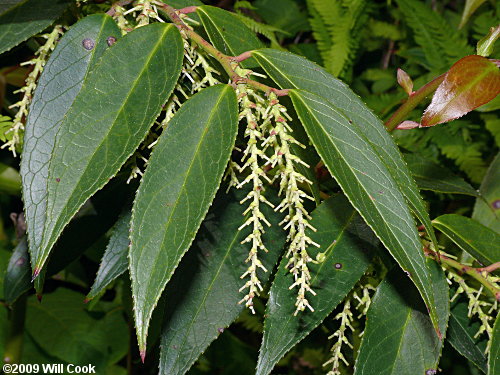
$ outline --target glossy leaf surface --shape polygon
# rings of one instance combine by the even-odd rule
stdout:
[[[35,272],[43,265],[52,247],[66,225],[85,201],[108,182],[118,171],[144,138],[175,85],[180,72],[183,55],[182,41],[178,31],[173,25],[153,24],[138,29],[119,40],[104,53],[100,64],[90,73],[59,128],[53,153],[50,161],[47,182],[47,200],[46,219],[42,229],[36,227],[31,229],[42,234],[40,247],[31,249],[32,261]]]
[[[357,132],[368,142],[398,186],[409,205],[413,213],[425,227],[433,242],[437,245],[433,228],[424,203],[421,197],[417,186],[397,146],[392,138],[387,132],[381,121],[346,84],[332,76],[319,66],[302,57],[286,52],[269,49],[255,50],[252,54],[268,75],[282,88],[294,88],[303,89],[316,94],[330,102],[344,114],[346,118],[356,125]]]
[[[437,89],[434,95],[431,103],[427,108],[421,120],[421,124],[426,127],[432,126],[453,120],[462,116],[480,106],[487,103],[496,97],[500,92],[500,70],[495,64],[484,57],[476,55],[471,55],[461,59],[453,65],[447,73],[444,80]]]
[[[23,182],[23,195],[30,251],[34,260],[39,259],[42,244],[44,229],[47,219],[48,189],[49,184],[48,179],[50,162],[53,155],[56,136],[65,115],[71,107],[75,98],[81,90],[83,83],[102,55],[109,47],[106,40],[110,36],[117,38],[122,34],[110,16],[94,15],[85,18],[76,24],[64,35],[51,55],[38,82],[25,127],[24,144],[20,171]],[[83,40],[94,40],[94,48],[88,50],[82,46]]]
[[[413,177],[417,183],[418,187],[423,190],[427,190],[444,193],[459,194],[463,194],[478,197],[479,193],[468,183],[462,178],[452,173],[447,169],[420,155],[414,154],[405,154],[404,158],[409,167]]]
[[[300,118],[310,138],[325,164],[353,205],[403,269],[408,273],[420,292],[429,309],[437,331],[437,313],[432,293],[431,281],[414,222],[403,196],[387,167],[356,125],[349,120],[334,104],[317,95],[301,90],[291,90],[290,95]]]
[[[296,344],[305,337],[326,318],[345,297],[365,272],[375,249],[361,238],[369,239],[374,236],[371,231],[362,221],[345,197],[341,195],[324,202],[313,212],[311,224],[317,229],[317,233],[309,232],[310,237],[322,247],[318,250],[309,248],[310,255],[313,259],[319,251],[325,254],[325,258],[322,263],[309,266],[312,277],[311,284],[317,296],[308,295],[308,299],[315,311],[304,311],[294,316],[297,289],[288,289],[293,282],[293,276],[286,267],[288,259],[284,258],[281,262],[270,291],[270,297],[267,304],[264,326],[264,334],[259,355],[256,374],[260,375],[269,374],[278,361]]]
[[[472,219],[460,215],[452,214],[445,214],[433,220],[433,225],[453,241],[458,246],[476,259],[485,266],[500,261],[500,234]]]
[[[199,16],[210,40],[217,49],[227,55],[236,56],[244,52],[263,47],[263,44],[249,28],[234,14],[219,8],[210,6],[202,6],[197,8],[196,12]],[[256,65],[253,59],[243,61],[242,67],[252,67]]]
[[[61,16],[64,11],[71,4],[71,0],[25,0],[12,7],[9,6],[6,12],[0,15],[0,54],[7,51],[26,40],[35,34],[39,33],[52,24],[55,20]]]
[[[436,335],[431,321],[415,287],[411,284],[407,276],[398,269],[394,269],[379,286],[368,311],[366,325],[361,345],[355,366],[355,375],[395,375],[436,374],[443,343]],[[428,260],[431,272],[432,290],[436,301],[439,318],[439,326],[442,333],[446,332],[450,310],[449,306],[448,287],[445,275],[441,268],[436,262]]]
[[[151,156],[135,200],[131,224],[130,268],[131,275],[136,327],[141,354],[145,351],[148,326],[154,308],[166,284],[171,277],[181,258],[189,248],[218,188],[233,147],[237,130],[237,105],[235,91],[229,85],[218,85],[205,89],[194,96],[182,106],[163,133]]]
[[[452,304],[447,335],[448,342],[462,355],[473,363],[485,373],[487,370],[487,358],[484,352],[486,348],[486,342],[482,337],[476,338],[474,337],[480,329],[481,324],[477,321],[471,321],[468,316],[468,301],[460,299],[456,302]]]
[[[166,307],[162,337],[160,364],[160,373],[175,375],[185,373],[197,358],[219,334],[234,321],[244,308],[244,304],[237,304],[245,295],[239,291],[245,281],[240,278],[249,266],[243,261],[248,257],[249,245],[240,243],[250,233],[250,228],[238,230],[244,219],[242,215],[246,207],[238,202],[246,196],[240,191],[231,190],[228,194],[219,191],[213,205],[201,227],[191,249],[182,260],[165,291]],[[278,226],[282,218],[266,206],[263,211],[273,225],[264,233],[264,240],[269,249],[268,253],[258,254],[267,270],[272,270],[282,252],[285,241],[285,232]],[[259,278],[263,285],[271,275],[270,271],[266,273],[259,271]],[[266,194],[271,201],[273,194]]]
[[[484,199],[477,199],[474,208],[472,218],[500,234],[500,184],[497,182],[500,181],[500,154],[499,152],[492,162],[481,184],[479,191]]]
[[[129,230],[130,226],[131,212],[129,212],[124,214],[120,217],[115,225],[107,247],[103,256],[96,278],[86,299],[91,300],[104,291],[108,285],[128,269]]]

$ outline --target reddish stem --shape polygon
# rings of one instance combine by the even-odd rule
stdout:
[[[180,13],[183,14],[187,14],[196,12],[197,8],[197,6],[190,6],[176,10]]]
[[[386,122],[385,125],[388,131],[394,130],[408,115],[414,108],[428,96],[434,92],[443,81],[446,75],[446,72],[431,81],[416,91],[411,94],[406,102],[400,106]]]

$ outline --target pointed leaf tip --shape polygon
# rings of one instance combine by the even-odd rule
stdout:
[[[217,85],[202,90],[185,102],[181,108],[170,121],[167,128],[161,135],[151,155],[135,199],[131,223],[129,258],[130,271],[134,301],[134,314],[140,350],[144,347],[151,317],[162,292],[184,254],[189,249],[201,223],[215,196],[234,145],[237,132],[237,101],[235,91],[228,85]],[[178,228],[183,228],[181,235]]]
[[[464,115],[482,105],[487,103],[496,97],[500,91],[500,70],[494,62],[490,61],[484,57],[476,55],[471,55],[461,59],[452,66],[446,75],[444,80],[435,92],[431,103],[426,110],[421,121],[422,126],[429,127],[456,119]]]
[[[146,355],[146,349],[144,349],[140,351],[140,355],[142,363],[144,364]]]
[[[41,268],[37,267],[36,267],[33,272],[31,282],[34,282],[35,280],[39,275],[41,271]]]

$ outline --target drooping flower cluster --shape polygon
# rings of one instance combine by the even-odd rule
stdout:
[[[264,139],[263,117],[265,113],[265,100],[252,89],[243,84],[239,84],[236,91],[238,96],[240,108],[239,118],[246,121],[245,135],[247,139],[247,146],[243,153],[242,165],[238,172],[248,171],[248,176],[236,186],[240,188],[247,184],[251,184],[251,190],[240,203],[250,202],[244,214],[250,214],[245,222],[239,229],[249,226],[253,229],[241,243],[252,243],[246,262],[250,265],[241,278],[249,277],[248,281],[244,284],[240,291],[248,289],[247,293],[240,303],[244,302],[247,307],[254,313],[253,298],[259,295],[263,288],[257,274],[259,268],[267,272],[259,257],[259,252],[268,251],[263,241],[262,236],[265,231],[263,223],[269,226],[271,225],[262,212],[261,203],[274,207],[264,196],[264,182],[271,183],[261,166],[265,164],[267,158],[262,147]],[[240,74],[249,75],[250,71],[240,69]],[[231,183],[236,184],[236,179],[233,169]],[[235,166],[230,164],[230,168]]]
[[[362,282],[360,281],[350,294],[345,299],[342,311],[334,317],[334,320],[340,320],[340,327],[328,339],[336,339],[331,348],[331,356],[328,361],[323,364],[324,367],[331,365],[331,369],[326,375],[339,375],[341,374],[339,366],[341,361],[343,362],[345,366],[349,366],[349,364],[342,352],[342,348],[344,344],[353,350],[353,346],[349,341],[347,335],[346,337],[348,327],[353,334],[355,331],[351,323],[354,321],[352,306],[357,300],[358,304],[354,308],[359,312],[358,319],[366,315],[372,301],[372,295],[376,288],[368,281]],[[362,336],[364,331],[358,334],[358,338]]]
[[[252,189],[242,202],[251,201],[245,213],[251,213],[241,229],[252,224],[253,230],[244,241],[253,243],[246,262],[251,264],[242,276],[250,278],[240,290],[248,289],[243,301],[253,312],[252,299],[263,289],[256,272],[259,268],[266,271],[258,255],[259,251],[268,251],[262,239],[264,224],[271,226],[261,211],[261,203],[274,207],[275,211],[286,212],[284,220],[280,223],[288,233],[289,248],[286,255],[289,259],[287,266],[294,277],[294,281],[290,288],[298,287],[295,314],[308,308],[314,311],[306,297],[306,293],[316,294],[310,286],[311,277],[308,264],[313,261],[307,251],[309,245],[319,246],[305,233],[307,228],[315,230],[309,223],[310,217],[303,204],[305,199],[313,199],[300,188],[301,184],[311,183],[304,175],[299,172],[297,166],[301,164],[308,168],[309,166],[293,153],[292,145],[303,147],[291,134],[292,130],[288,123],[290,119],[284,106],[280,104],[277,95],[271,92],[265,99],[244,83],[236,85],[240,106],[240,119],[245,119],[247,126],[245,133],[247,144],[239,172],[249,172],[241,183],[237,183],[234,165],[230,163],[227,174],[231,179],[230,183],[240,188],[248,183],[252,182]],[[263,195],[265,183],[271,184],[278,180],[280,188],[279,194],[284,197],[276,208]],[[236,71],[241,77],[249,77],[253,72],[238,67]],[[266,170],[273,178],[268,177]]]
[[[476,338],[485,333],[488,337],[488,342],[485,351],[485,355],[490,351],[493,333],[493,327],[495,314],[493,314],[494,311],[498,311],[499,307],[498,301],[496,299],[492,302],[482,296],[483,286],[477,289],[469,285],[464,279],[464,278],[456,273],[449,271],[447,275],[447,280],[450,285],[454,283],[458,285],[455,295],[451,298],[450,303],[462,294],[466,296],[468,300],[468,317],[471,318],[475,316],[480,320],[481,324],[478,331],[473,338]],[[488,278],[491,282],[496,284],[500,279],[499,277],[488,276]]]
[[[315,228],[308,222],[311,218],[303,204],[305,199],[315,200],[301,189],[300,185],[305,183],[312,184],[298,169],[298,165],[309,166],[293,153],[292,145],[306,148],[291,135],[292,130],[288,123],[291,119],[286,111],[286,107],[280,104],[276,95],[272,92],[269,96],[269,105],[265,125],[268,129],[268,136],[264,143],[266,147],[272,145],[273,153],[267,163],[273,168],[278,167],[275,177],[280,179],[280,189],[279,194],[284,196],[280,204],[276,207],[276,211],[287,213],[284,219],[281,223],[288,232],[289,249],[286,255],[289,259],[287,267],[294,276],[294,282],[289,288],[298,287],[295,315],[306,308],[314,311],[306,297],[306,293],[316,294],[310,284],[311,277],[309,269],[309,263],[314,262],[308,253],[307,249],[310,244],[319,247],[306,233],[307,227],[315,232]]]
[[[56,44],[63,32],[62,26],[58,25],[54,27],[51,33],[40,35],[47,40],[35,53],[35,58],[25,62],[21,63],[21,66],[32,65],[33,67],[25,81],[25,86],[14,92],[14,94],[23,93],[22,99],[8,108],[19,108],[13,120],[13,125],[7,132],[12,134],[9,138],[10,140],[1,147],[6,148],[16,156],[16,149],[22,142],[22,138],[25,120],[28,114],[28,110],[33,96],[34,91],[37,85],[37,80],[43,70],[50,53],[55,47]]]
[[[337,331],[332,334],[328,339],[336,339],[331,349],[331,358],[323,364],[324,367],[331,365],[331,369],[326,375],[341,375],[340,368],[340,361],[342,361],[347,367],[349,364],[342,352],[342,347],[345,343],[349,348],[353,348],[346,335],[348,328],[351,332],[355,332],[352,323],[354,319],[351,310],[351,302],[349,298],[344,303],[343,310],[333,318],[336,320],[340,320],[340,326]]]

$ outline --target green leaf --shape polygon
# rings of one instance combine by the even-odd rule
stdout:
[[[444,340],[439,340],[436,336],[425,306],[419,297],[418,292],[405,275],[398,269],[393,269],[379,286],[367,314],[366,325],[355,366],[355,375],[398,375],[433,374],[437,373],[437,368]],[[440,331],[445,333],[450,311],[449,306],[448,287],[445,275],[440,266],[432,260],[428,260],[432,283],[432,289],[437,305]]]
[[[453,241],[458,246],[476,259],[485,266],[500,261],[500,234],[472,219],[460,215],[452,214],[448,214],[440,216],[433,220],[433,225]]]
[[[24,143],[20,171],[23,182],[23,195],[29,244],[32,257],[41,251],[42,239],[45,224],[47,220],[48,186],[49,165],[52,159],[56,136],[65,115],[72,105],[90,71],[94,69],[97,61],[108,47],[107,40],[108,36],[120,37],[121,33],[111,17],[103,15],[94,15],[85,18],[74,25],[61,39],[51,55],[38,82],[30,109],[25,128]],[[95,47],[86,51],[81,42],[86,39],[94,41]]]
[[[248,264],[243,261],[248,257],[249,245],[240,243],[250,233],[250,227],[238,230],[243,222],[243,213],[246,207],[238,202],[247,194],[232,190],[229,194],[219,191],[213,205],[201,227],[190,251],[184,257],[164,293],[167,301],[161,345],[160,374],[184,374],[198,357],[219,334],[235,320],[244,308],[244,304],[237,304],[244,296],[239,290],[245,282],[239,277],[248,269]],[[278,260],[285,242],[285,233],[279,226],[282,217],[266,206],[262,210],[272,225],[263,236],[269,252],[258,255],[269,273],[259,272],[259,278],[264,285],[271,275],[271,271]]]
[[[468,318],[468,302],[465,300],[459,300],[452,305],[447,336],[448,341],[458,352],[469,360],[485,373],[487,368],[487,359],[484,353],[486,346],[486,341],[480,337],[481,338],[474,338],[474,337],[480,329],[481,323],[477,321],[473,322]]]
[[[497,182],[500,181],[500,152],[492,162],[481,184],[479,191],[484,199],[476,199],[474,208],[472,218],[500,234],[500,184]]]
[[[269,49],[264,49],[251,53],[270,77],[282,88],[294,88],[303,89],[317,94],[327,100],[344,114],[353,124],[357,125],[357,131],[370,145],[397,184],[413,213],[425,227],[427,232],[437,247],[437,242],[431,222],[416,184],[395,142],[387,132],[381,121],[361,100],[350,88],[341,81],[328,74],[324,69],[302,57],[285,52]]]
[[[45,221],[31,227],[32,235],[40,235],[40,246],[34,247],[30,242],[32,261],[35,276],[45,262],[50,251],[63,229],[85,201],[108,182],[118,171],[144,138],[173,89],[180,74],[183,55],[182,40],[178,31],[173,25],[153,24],[135,30],[119,40],[103,54],[101,61],[89,75],[59,127],[53,152],[49,161],[48,176],[44,175],[47,185],[46,210],[39,214],[45,216]]]
[[[104,254],[95,280],[88,295],[87,294],[86,300],[91,300],[104,291],[106,287],[128,269],[128,258],[129,234],[131,215],[130,211],[121,216],[115,225],[107,247]]]
[[[91,247],[102,245],[103,250],[105,246],[104,235],[115,223],[127,197],[132,191],[129,185],[125,184],[125,180],[117,178],[109,183],[105,188],[92,197],[87,207],[91,208],[90,212],[85,213],[82,209],[78,217],[71,221],[58,240],[51,252],[51,255],[39,276],[35,279],[34,284],[36,292],[40,296],[42,295],[45,278],[53,276],[65,268],[77,259],[87,250]]]
[[[0,54],[7,51],[48,27],[61,16],[65,9],[71,4],[71,0],[25,0],[10,8],[0,16]]]
[[[3,286],[4,290],[3,292],[6,303],[10,305],[14,303],[17,299],[20,296],[31,288],[30,265],[27,241],[25,237],[24,237],[15,248],[11,256],[5,275]]]
[[[26,320],[26,330],[40,347],[49,354],[69,363],[78,364],[92,364],[96,366],[96,373],[102,373],[107,364],[113,363],[121,359],[128,352],[128,328],[123,316],[123,309],[119,308],[111,309],[107,312],[102,311],[96,312],[92,315],[87,312],[83,303],[83,295],[60,287],[53,293],[47,294],[40,304],[34,296],[29,298]]]
[[[196,11],[199,16],[212,44],[220,51],[227,55],[236,56],[244,52],[263,47],[263,44],[249,28],[234,14],[219,8],[210,6],[200,6]],[[250,68],[256,65],[253,59],[243,61],[244,68]]]
[[[405,154],[404,157],[417,184],[421,190],[427,190],[444,193],[471,195],[475,197],[479,197],[479,193],[468,183],[462,178],[454,174],[447,169],[420,155],[416,154]]]
[[[497,375],[500,371],[500,315],[497,314],[496,320],[493,328],[493,332],[491,340],[492,340],[491,345],[489,356],[488,365],[488,375]]]
[[[203,90],[185,103],[170,122],[153,151],[134,203],[131,226],[130,269],[135,306],[134,311],[140,354],[145,355],[147,331],[152,312],[166,284],[169,280],[183,255],[189,248],[218,188],[233,147],[237,131],[237,102],[234,90],[229,85],[218,85]]]
[[[431,103],[424,112],[421,121],[422,126],[427,127],[432,126],[453,120],[461,117],[476,108],[487,103],[495,98],[500,93],[500,71],[497,65],[484,57],[476,55],[471,55],[463,58],[454,64],[446,74],[444,80],[439,86],[433,96]]]
[[[19,172],[15,169],[3,163],[0,163],[0,191],[5,193],[10,194],[16,195],[20,193],[21,187],[21,178]]]
[[[288,259],[284,258],[281,262],[270,292],[270,297],[267,304],[264,326],[264,334],[261,346],[257,368],[257,375],[269,374],[278,361],[296,344],[305,337],[326,318],[345,297],[365,272],[375,249],[359,238],[370,236],[371,232],[365,225],[344,196],[340,195],[329,200],[320,205],[312,214],[311,224],[317,229],[317,233],[309,232],[310,237],[322,247],[318,250],[325,255],[324,261],[319,264],[309,266],[312,277],[311,284],[317,296],[311,296],[309,300],[315,312],[306,311],[294,316],[296,308],[295,304],[297,289],[288,289],[293,282],[293,276],[286,267]],[[316,257],[311,253],[312,258]]]
[[[285,30],[290,36],[295,35],[300,31],[309,31],[310,27],[305,10],[301,9],[298,3],[293,0],[256,0],[253,4],[258,15],[261,16],[266,23],[282,30]]]
[[[404,270],[409,273],[412,280],[418,288],[428,308],[439,336],[438,319],[435,303],[431,292],[432,288],[429,272],[426,266],[421,243],[413,220],[403,195],[388,169],[358,126],[347,118],[337,106],[321,97],[306,91],[294,89],[290,91],[290,95],[300,118],[310,138],[329,170],[353,205]]]
[[[444,17],[429,4],[425,2],[412,0],[396,0],[397,5],[403,14],[405,23],[412,29],[414,39],[420,48],[415,48],[412,56],[415,61],[421,60],[423,65],[432,70],[440,73],[450,65],[464,56],[472,54],[473,50],[467,42],[465,35],[456,31]]]
[[[471,16],[486,0],[466,0],[459,28],[462,28],[467,22]]]

